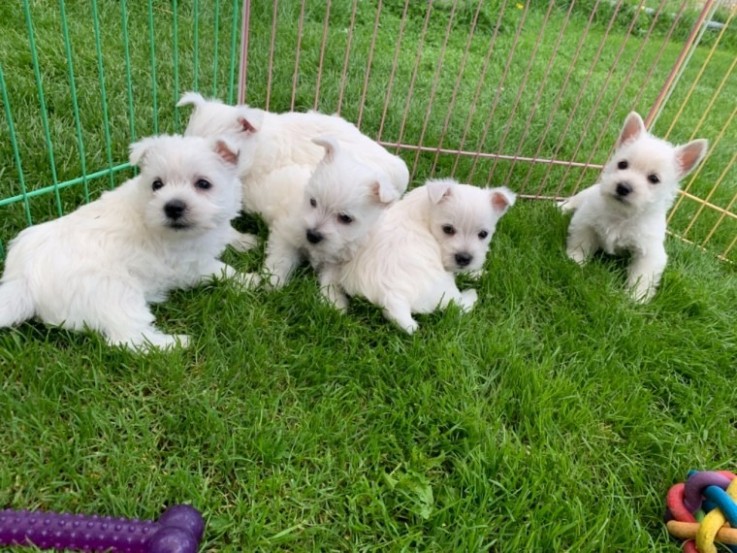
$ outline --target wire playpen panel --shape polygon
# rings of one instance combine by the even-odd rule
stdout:
[[[678,143],[700,136],[711,140],[708,158],[683,184],[683,192],[670,215],[672,233],[730,260],[737,258],[737,218],[735,180],[737,25],[733,0],[553,0],[549,1],[469,0],[275,0],[271,2],[211,1],[63,2],[52,10],[47,2],[24,0],[21,6],[0,6],[4,58],[0,72],[3,105],[1,127],[8,131],[0,167],[0,239],[5,242],[24,226],[60,215],[128,176],[127,145],[146,134],[181,131],[188,114],[173,107],[183,91],[194,90],[231,102],[239,101],[274,111],[315,109],[339,113],[406,160],[415,184],[431,176],[451,176],[480,186],[504,184],[530,198],[558,198],[593,182],[610,152],[625,115],[634,108],[646,118],[654,133]]]

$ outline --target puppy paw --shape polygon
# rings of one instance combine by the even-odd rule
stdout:
[[[580,266],[584,266],[587,263],[588,259],[582,250],[578,248],[574,249],[570,249],[566,251],[568,258],[575,262]]]
[[[409,321],[405,322],[400,325],[403,331],[404,330],[407,334],[412,335],[419,328],[419,324],[413,319]]]
[[[467,273],[470,278],[474,280],[478,280],[482,278],[485,274],[485,270],[484,269],[481,269]]]
[[[647,286],[640,286],[636,285],[629,288],[629,292],[630,296],[635,303],[641,304],[645,304],[649,302],[655,294],[655,288]]]
[[[328,288],[322,290],[322,294],[324,299],[337,310],[342,313],[346,313],[348,309],[349,303],[348,297],[344,294],[340,292],[335,291],[332,286]]]
[[[252,290],[258,288],[262,284],[263,280],[259,274],[255,273],[238,273],[232,277],[231,280],[244,289],[248,290]]]
[[[235,237],[231,240],[230,245],[232,248],[239,252],[245,252],[250,250],[257,246],[259,242],[259,238],[255,235],[251,234],[235,232]]]
[[[558,201],[556,203],[557,208],[564,214],[572,213],[574,211],[574,207],[570,201],[570,197],[569,199]]]
[[[461,292],[461,298],[459,302],[459,305],[464,312],[468,312],[471,311],[478,299],[478,295],[476,289],[468,289]]]

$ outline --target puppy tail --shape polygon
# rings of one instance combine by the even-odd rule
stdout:
[[[200,94],[196,92],[189,91],[184,93],[176,105],[178,107],[189,105],[193,105],[197,108],[203,105],[207,102],[204,97]]]
[[[13,326],[34,316],[34,306],[30,291],[23,281],[15,280],[0,283],[0,327],[6,327]]]

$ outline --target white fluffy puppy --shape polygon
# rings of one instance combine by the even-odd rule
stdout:
[[[225,139],[172,136],[158,136],[144,139],[130,146],[130,162],[140,168],[140,174],[92,202],[61,218],[25,229],[11,242],[0,287],[0,327],[12,326],[35,316],[46,323],[76,330],[87,328],[101,332],[109,344],[140,348],[186,345],[187,337],[166,335],[156,328],[148,303],[163,301],[170,290],[190,287],[212,277],[235,275],[235,271],[217,259],[233,236],[230,222],[237,214],[242,191],[236,170],[238,159],[237,148]]]
[[[515,194],[506,188],[482,189],[448,179],[429,181],[424,185],[413,190],[385,211],[370,233],[366,242],[341,269],[338,281],[343,291],[350,295],[362,296],[383,308],[385,316],[410,334],[419,328],[411,313],[428,313],[454,302],[468,312],[476,302],[477,294],[473,289],[458,291],[454,275],[461,272],[478,273],[482,267],[498,221],[515,201]]]
[[[296,219],[298,224],[289,229],[291,235],[285,237],[291,240],[294,248],[292,253],[305,252],[312,266],[317,271],[323,294],[338,307],[347,307],[347,300],[336,286],[340,265],[350,260],[365,240],[384,209],[400,198],[401,193],[380,166],[360,161],[333,137],[326,136],[314,139],[315,143],[324,147],[325,155],[314,171],[305,189],[304,200],[300,207],[302,216]],[[299,259],[295,257],[292,261],[296,264]],[[347,180],[351,181],[351,185],[346,185]]]
[[[381,171],[399,194],[405,191],[409,181],[409,172],[403,160],[360,132],[355,125],[336,115],[326,115],[312,111],[305,113],[292,112],[277,114],[250,107],[246,105],[230,106],[216,100],[206,100],[199,93],[189,92],[184,94],[177,105],[191,105],[195,106],[184,134],[204,136],[231,133],[238,137],[243,159],[238,166],[243,184],[243,207],[245,211],[260,215],[269,227],[269,237],[266,249],[265,271],[270,278],[270,284],[276,288],[287,282],[300,257],[293,238],[293,233],[302,223],[302,204],[308,180],[326,153],[321,144],[312,139],[327,135],[340,142],[342,149],[350,151],[358,161]],[[354,186],[354,176],[350,169],[342,176],[344,187]],[[245,237],[237,240],[242,245],[253,243],[252,238]],[[254,282],[259,280],[255,275],[251,275]]]
[[[570,223],[567,244],[567,255],[579,264],[584,264],[598,249],[610,254],[629,252],[632,258],[628,270],[627,285],[634,300],[638,302],[647,302],[654,295],[667,262],[664,244],[666,233],[666,215],[678,192],[680,180],[697,166],[704,156],[708,145],[707,140],[699,139],[677,147],[648,133],[640,116],[633,111],[628,116],[616,144],[615,153],[605,166],[597,183],[561,203],[562,212],[574,212]]]

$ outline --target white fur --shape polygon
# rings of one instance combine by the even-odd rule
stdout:
[[[411,313],[429,313],[454,301],[466,312],[472,308],[477,298],[476,290],[459,291],[453,275],[463,272],[475,273],[481,270],[498,221],[515,200],[515,194],[505,188],[484,189],[444,179],[430,181],[406,194],[401,200],[386,209],[370,233],[366,241],[351,259],[341,267],[337,280],[341,288],[349,295],[361,296],[384,309],[385,316],[407,332],[412,333],[419,327]],[[465,259],[466,264],[459,264],[458,259]]]
[[[628,252],[632,258],[628,272],[627,286],[636,302],[648,302],[655,293],[667,261],[664,245],[666,234],[666,216],[678,192],[680,180],[697,166],[706,153],[707,140],[697,140],[677,147],[648,133],[640,116],[633,112],[627,118],[612,157],[605,166],[598,182],[560,204],[563,211],[574,213],[570,223],[567,250],[568,257],[582,265],[599,249],[609,254]]]
[[[305,242],[303,220],[303,200],[308,181],[325,154],[322,144],[312,140],[328,135],[328,140],[339,141],[342,150],[350,151],[358,162],[383,175],[382,179],[391,184],[399,194],[405,192],[409,179],[408,169],[403,161],[360,132],[354,125],[336,115],[326,115],[312,111],[305,113],[292,112],[277,114],[245,106],[230,106],[215,100],[206,100],[199,94],[191,92],[185,94],[177,105],[195,105],[185,134],[206,136],[231,132],[238,138],[243,159],[239,167],[243,188],[243,206],[245,211],[260,215],[269,227],[269,237],[266,249],[265,272],[270,276],[270,285],[277,287],[286,283],[301,258]],[[339,177],[346,188],[354,186],[354,165],[342,164],[346,171]],[[251,275],[253,283],[259,282],[257,275]]]
[[[193,286],[209,278],[234,275],[234,270],[217,259],[234,235],[230,222],[237,214],[242,192],[235,168],[238,160],[237,148],[227,140],[174,136],[158,136],[144,139],[131,146],[130,162],[140,167],[140,174],[92,202],[61,218],[27,228],[11,242],[0,287],[0,326],[11,326],[35,316],[46,323],[74,330],[91,329],[102,333],[110,344],[139,348],[187,345],[187,336],[168,336],[156,328],[148,304],[163,301],[170,290]]]

